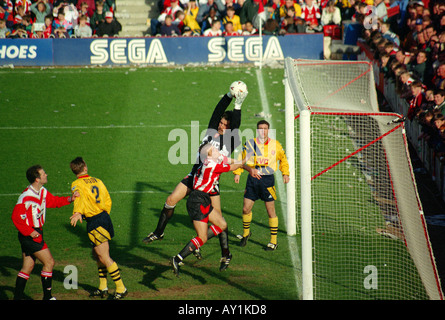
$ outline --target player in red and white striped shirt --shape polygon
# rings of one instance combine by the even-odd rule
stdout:
[[[216,160],[208,158],[203,162],[202,166],[198,169],[194,179],[193,189],[207,193],[210,193],[214,187],[218,185],[218,181],[221,174],[230,170],[230,166],[227,162],[227,156]]]
[[[242,167],[246,160],[237,163],[233,160],[221,155],[218,149],[211,144],[207,143],[200,147],[200,155],[202,160],[202,164],[197,171],[194,178],[193,190],[190,194],[187,200],[187,211],[193,222],[194,227],[198,235],[190,241],[177,255],[171,258],[174,273],[179,276],[179,267],[183,259],[206,243],[208,239],[217,236],[227,228],[227,224],[224,218],[212,207],[212,203],[210,197],[210,193],[218,183],[221,174]],[[227,256],[223,256],[221,260],[221,264],[220,271],[225,270],[229,263],[232,256],[230,252],[226,252]],[[209,221],[212,225],[208,226]]]
[[[52,273],[54,264],[54,260],[48,247],[43,238],[43,232],[42,228],[45,222],[46,214],[46,208],[58,208],[69,204],[80,194],[76,193],[71,197],[60,197],[52,195],[43,185],[47,183],[47,175],[40,165],[36,165],[29,168],[26,173],[27,178],[30,184],[23,192],[20,196],[17,203],[14,208],[11,218],[18,231],[18,237],[22,248],[23,264],[16,280],[16,285],[14,295],[15,300],[21,299],[27,282],[35,264],[35,259],[40,260],[43,265],[41,273],[42,286],[44,294],[43,300],[54,299],[51,293]]]

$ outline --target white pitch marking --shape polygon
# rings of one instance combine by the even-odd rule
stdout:
[[[298,270],[300,269],[301,263],[300,255],[295,237],[287,236],[288,244],[292,262],[294,269],[294,274],[297,292],[300,298],[302,294],[301,290],[302,286],[301,281],[301,277]],[[256,72],[257,79],[260,95],[263,112],[264,115],[269,115],[270,111],[265,89],[264,82],[261,70],[257,69]],[[278,174],[275,180],[277,184],[277,189],[280,199],[285,199],[284,185],[281,174]],[[284,222],[287,224],[287,220],[285,216],[287,211],[284,204],[284,201],[280,201],[281,205],[281,209]]]

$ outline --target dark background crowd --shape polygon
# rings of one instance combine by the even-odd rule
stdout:
[[[121,24],[117,20],[114,14],[116,9],[115,0],[4,0],[0,0],[0,38],[47,38],[92,37],[117,36],[122,28]]]
[[[384,75],[386,81],[392,81],[400,98],[405,99],[410,106],[406,116],[408,121],[417,121],[421,125],[422,131],[418,138],[419,140],[423,139],[439,158],[443,162],[445,162],[445,34],[445,2],[432,0],[427,2],[417,1],[396,1],[387,5],[387,13],[377,17],[374,21],[366,13],[357,15],[357,20],[363,26],[362,36],[380,64],[380,70]]]
[[[353,10],[352,0],[334,0],[330,1],[326,0],[159,0],[157,7],[153,10],[158,10],[158,17],[147,21],[149,34],[155,36],[228,36],[257,34],[260,28],[266,34],[278,34],[312,32],[322,32],[325,26],[334,25],[340,30],[341,20],[345,18],[349,19]],[[0,38],[12,38],[25,37],[32,38],[67,37],[116,36],[121,31],[122,27],[114,14],[117,9],[114,0],[0,0]],[[264,9],[264,16],[257,14]]]

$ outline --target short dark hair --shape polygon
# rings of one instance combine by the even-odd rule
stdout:
[[[258,121],[257,125],[257,129],[260,125],[265,124],[269,127],[267,128],[270,128],[270,125],[268,121],[264,120],[259,120],[261,121]]]
[[[230,123],[232,119],[233,111],[227,111],[222,115],[221,119],[224,119],[228,121],[229,122],[229,126],[230,128]]]
[[[31,184],[34,183],[37,178],[40,178],[40,170],[43,169],[41,165],[34,165],[27,169],[26,174],[27,179]]]
[[[71,169],[73,173],[77,175],[77,174],[81,173],[86,165],[86,164],[82,157],[76,157],[75,159],[71,161],[70,166]]]

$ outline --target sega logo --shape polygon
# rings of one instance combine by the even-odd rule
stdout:
[[[144,39],[135,39],[131,40],[123,39],[116,39],[112,40],[104,39],[99,39],[91,41],[90,48],[91,54],[90,59],[90,63],[100,65],[109,62],[116,64],[164,64],[169,62],[166,55],[163,45],[160,39],[152,39],[148,45]],[[277,37],[270,37],[263,49],[263,40],[258,37],[230,37],[226,38],[220,37],[215,37],[208,40],[207,47],[208,52],[207,56],[208,62],[220,62],[227,60],[232,62],[255,61],[260,61],[262,54],[264,59],[279,60],[285,60],[281,46]]]
[[[150,44],[148,51],[146,50],[145,39],[136,39],[128,41],[125,39],[118,39],[108,42],[107,39],[93,40],[90,45],[91,55],[90,60],[91,64],[104,64],[109,60],[116,64],[125,64],[129,62],[137,64],[144,63],[167,63],[168,61],[161,43],[160,39],[153,39]]]
[[[208,43],[208,49],[210,53],[208,56],[208,62],[223,62],[227,57],[230,62],[257,61],[261,61],[261,53],[264,60],[285,60],[281,46],[277,37],[270,37],[263,50],[263,38],[253,36],[244,38],[244,37],[235,36],[233,37],[229,37],[227,41],[225,38],[217,37],[211,39]]]
[[[37,46],[33,45],[27,46],[29,45],[22,45],[18,46],[14,45],[6,46],[8,45],[4,45],[0,47],[0,59],[35,59],[37,56]]]

